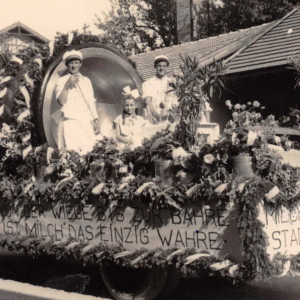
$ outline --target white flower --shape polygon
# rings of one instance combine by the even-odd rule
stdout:
[[[253,120],[255,117],[255,113],[250,113],[249,116],[250,120]]]
[[[124,166],[119,168],[119,173],[124,174],[128,172],[128,166]]]
[[[276,144],[280,144],[281,142],[281,141],[280,137],[279,137],[275,135],[274,138]]]
[[[252,103],[251,102],[247,102],[247,105],[252,105]]]
[[[236,124],[231,120],[228,122],[228,124],[231,128],[232,127]]]
[[[233,112],[232,117],[234,118],[239,116],[240,115],[236,112]]]
[[[255,116],[257,119],[261,118],[261,114],[260,113],[256,113]]]
[[[261,104],[257,101],[254,101],[253,104],[254,107],[259,107],[260,105]]]
[[[233,132],[232,137],[232,143],[234,143],[237,137],[237,133],[235,132]]]
[[[12,129],[11,131],[10,126],[5,123],[3,123],[2,128],[3,131],[7,133],[12,132]]]
[[[113,166],[118,167],[122,166],[123,165],[123,161],[119,159],[117,159],[113,164]]]
[[[187,157],[189,154],[181,147],[177,147],[179,148],[175,148],[172,152],[172,158],[175,160],[181,157]]]
[[[245,183],[241,183],[238,187],[238,191],[241,193],[243,192],[245,185]]]
[[[234,108],[238,110],[239,109],[241,109],[241,105],[240,104],[236,104],[235,106],[234,104]]]
[[[14,142],[9,142],[6,144],[7,148],[11,149],[14,148],[15,144]]]
[[[246,105],[242,105],[241,108],[243,110],[247,109],[246,108]]]
[[[122,183],[127,183],[135,178],[135,176],[133,174],[129,173],[129,175],[125,177],[124,176],[121,180]]]
[[[208,164],[211,164],[215,159],[213,155],[211,154],[206,154],[204,157],[204,162]]]
[[[248,134],[247,142],[247,146],[249,146],[253,145],[258,135],[256,135],[258,134],[250,130]]]
[[[228,100],[225,102],[226,106],[227,106],[231,108],[232,106],[232,105],[230,100]]]

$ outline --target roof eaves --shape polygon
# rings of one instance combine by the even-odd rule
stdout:
[[[16,22],[11,25],[5,28],[0,30],[0,35],[18,26],[19,24],[19,22]]]
[[[35,36],[41,40],[46,43],[50,42],[50,40],[33,30],[27,26],[20,22],[16,22],[11,25],[1,30],[0,31],[0,35],[7,32],[8,31],[18,26],[20,26],[24,28],[26,30],[30,32],[35,35]]]
[[[188,46],[192,44],[194,45],[203,43],[204,42],[209,42],[213,40],[217,40],[216,41],[221,37],[228,36],[236,34],[240,32],[254,30],[260,27],[268,26],[268,25],[272,23],[268,23],[260,25],[244,29],[241,29],[237,31],[233,31],[228,33],[224,33],[217,36],[208,37],[208,38],[195,41],[188,42],[177,45],[173,45],[169,47],[165,47],[141,53],[133,55],[130,57],[133,59],[136,57],[141,57],[145,55],[149,55],[149,53],[153,53],[162,51],[167,48],[168,49],[172,50],[177,48],[184,47]],[[248,35],[244,36],[246,37],[250,36]],[[252,33],[255,34],[256,32]]]
[[[287,62],[279,61],[277,62],[266,63],[263,65],[257,65],[249,67],[246,67],[238,69],[238,71],[232,70],[227,72],[226,75],[238,74],[245,73],[249,71],[261,70],[265,69],[269,69],[274,68],[280,66],[284,66],[288,63]]]
[[[247,45],[252,42],[252,40],[256,38],[256,36],[265,32],[269,27],[273,25],[273,23],[274,22],[266,24],[260,25],[261,27],[258,31],[250,33],[250,34],[238,39],[227,45],[218,49],[215,51],[203,57],[199,60],[199,63],[203,64],[207,64],[212,63],[213,60],[219,60],[226,57],[231,54],[238,50],[246,43]]]
[[[24,24],[20,22],[18,22],[20,26],[27,30],[28,31],[32,32],[35,35],[40,39],[44,41],[45,42],[50,42],[50,40],[38,33]]]

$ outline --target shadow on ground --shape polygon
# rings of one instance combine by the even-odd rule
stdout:
[[[98,297],[111,298],[110,294],[104,287],[98,268],[91,266],[85,267],[78,263],[63,259],[59,260],[46,258],[34,259],[25,256],[21,254],[6,252],[0,251],[0,278],[5,279],[13,280],[34,285],[51,287],[64,290],[70,292],[75,292]],[[187,279],[182,279],[176,290],[167,300],[194,300],[198,299],[217,300],[248,300],[252,299],[271,300],[298,300],[300,297],[300,277],[294,277],[276,278],[266,282],[253,282],[236,286],[231,285],[223,278],[199,278],[197,275]]]

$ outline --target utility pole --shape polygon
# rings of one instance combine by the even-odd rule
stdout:
[[[209,26],[210,22],[210,2],[211,1],[207,0],[207,35],[209,38],[210,34],[210,24]]]
[[[192,41],[193,33],[193,0],[176,0],[177,14],[176,12],[177,18],[177,36],[178,44],[179,44]]]

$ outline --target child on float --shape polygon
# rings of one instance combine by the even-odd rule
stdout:
[[[131,149],[134,149],[142,145],[143,135],[143,126],[145,126],[146,122],[141,116],[136,115],[136,111],[137,107],[136,98],[140,97],[139,96],[139,92],[135,88],[132,92],[129,86],[128,86],[123,89],[123,110],[122,114],[117,117],[113,122],[113,126],[115,130],[115,134],[116,138],[119,143],[119,148],[122,150],[127,147]]]

